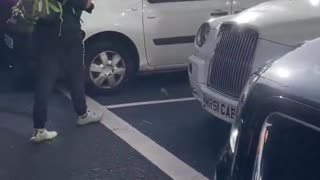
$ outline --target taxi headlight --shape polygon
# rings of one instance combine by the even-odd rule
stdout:
[[[197,46],[202,47],[206,42],[208,38],[210,31],[210,24],[208,23],[204,23],[200,28],[197,35],[196,40],[196,42]]]

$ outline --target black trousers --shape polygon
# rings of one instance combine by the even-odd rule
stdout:
[[[72,99],[75,110],[78,115],[82,115],[86,113],[87,109],[85,97],[85,92],[84,85],[85,79],[83,59],[84,54],[82,40],[80,34],[70,34],[70,36],[59,37],[51,36],[46,33],[40,33],[35,34],[35,56],[37,60],[36,63],[36,79],[34,103],[34,110],[33,114],[34,118],[34,128],[40,129],[45,127],[45,122],[47,121],[48,103],[49,97],[59,76],[60,73],[64,73],[68,85],[70,89]]]

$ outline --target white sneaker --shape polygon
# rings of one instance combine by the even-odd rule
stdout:
[[[39,143],[43,141],[50,140],[55,139],[53,138],[57,137],[58,133],[55,131],[48,131],[45,129],[37,129],[35,130],[34,130],[31,140],[31,141],[35,143]]]
[[[81,117],[79,117],[77,124],[80,125],[86,125],[88,124],[100,122],[102,119],[102,114],[98,115],[97,113],[88,111],[87,114],[87,116],[83,118]]]

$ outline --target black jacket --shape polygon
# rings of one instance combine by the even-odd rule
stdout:
[[[44,33],[49,35],[47,36],[69,37],[80,33],[81,27],[80,20],[81,22],[80,16],[81,18],[82,11],[86,10],[86,6],[87,0],[66,0],[68,1],[65,6],[64,4],[63,11],[63,19],[62,23],[58,18],[55,22],[50,22],[50,23],[39,20],[39,21],[36,26],[36,31],[39,32]]]

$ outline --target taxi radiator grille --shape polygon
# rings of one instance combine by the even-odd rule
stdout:
[[[225,24],[221,26],[218,36],[219,39],[215,51],[213,58],[211,59],[209,71],[208,86],[222,93],[235,98],[239,98],[247,80],[250,77],[253,59],[255,52],[259,36],[258,32],[252,29],[240,27],[236,25],[230,24]]]

